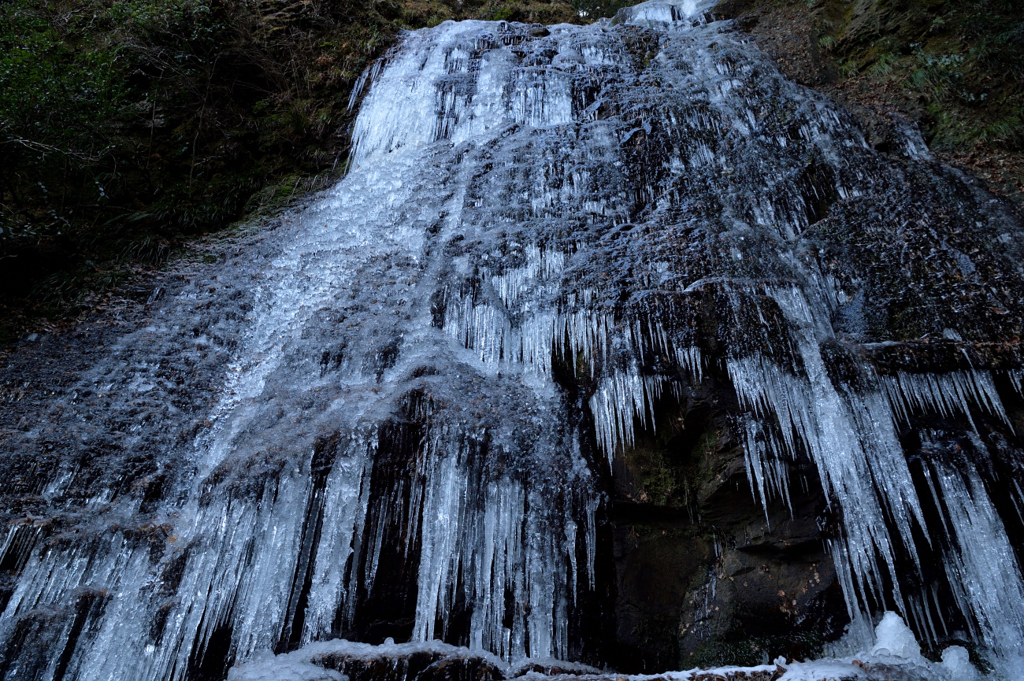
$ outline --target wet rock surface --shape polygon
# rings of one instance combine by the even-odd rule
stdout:
[[[826,501],[812,469],[792,472],[810,480],[791,493],[792,510],[779,499],[766,509],[752,496],[740,445],[728,420],[720,415],[735,407],[734,398],[724,391],[690,397],[683,412],[673,405],[658,412],[656,434],[645,431],[617,462],[614,472],[616,486],[608,520],[612,524],[616,573],[616,638],[623,649],[617,667],[647,672],[734,663],[757,664],[772,650],[796,660],[814,656],[824,641],[835,638],[847,623],[831,560],[824,550],[826,533],[820,525],[827,516]]]

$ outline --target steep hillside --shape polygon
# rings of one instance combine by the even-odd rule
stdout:
[[[816,88],[848,107],[860,120],[875,147],[884,150],[893,145],[895,128],[910,122],[917,125],[937,158],[978,176],[991,191],[1010,198],[1019,208],[1024,201],[1024,6],[1013,0],[723,0],[715,10],[720,17],[735,19],[798,82]]]

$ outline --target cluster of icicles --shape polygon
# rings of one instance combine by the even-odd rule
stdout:
[[[466,195],[473,168],[449,167],[447,179],[428,177],[434,158],[461,159],[459,145],[483,148],[513,127],[525,135],[597,119],[597,108],[574,89],[579,71],[615,69],[628,58],[603,41],[614,26],[551,27],[543,63],[520,65],[504,47],[527,38],[498,24],[463,21],[412,34],[370,74],[355,131],[351,174],[302,217],[304,231],[277,258],[208,435],[197,444],[197,477],[181,506],[168,510],[181,550],[173,589],[164,584],[167,562],[154,567],[151,548],[115,531],[86,544],[41,546],[30,555],[0,623],[0,639],[10,640],[25,614],[75,601],[86,618],[57,619],[44,664],[25,654],[8,669],[10,679],[31,667],[38,679],[182,679],[219,630],[230,630],[232,658],[242,661],[289,640],[300,646],[344,634],[356,616],[359,592],[374,592],[387,527],[403,527],[404,552],[419,555],[413,640],[441,639],[457,600],[474,603],[467,644],[505,659],[567,657],[574,649],[567,623],[579,590],[593,589],[598,501],[579,442],[557,424],[563,406],[553,376],[553,361],[566,358],[597,385],[588,403],[600,449],[608,459],[633,442],[636,425],[654,428],[653,402],[702,382],[711,360],[687,338],[671,333],[655,318],[617,316],[597,287],[565,288],[571,258],[587,254],[584,242],[568,250],[537,242],[517,243],[516,266],[456,254],[437,306],[430,262],[424,225],[443,236],[460,230],[483,199]],[[915,530],[929,534],[897,431],[911,412],[1006,417],[990,371],[874,375],[857,391],[836,389],[820,352],[838,296],[823,277],[808,277],[815,285],[761,285],[756,291],[782,311],[804,372],[797,373],[754,351],[721,360],[744,409],[747,467],[752,493],[763,502],[788,498],[787,462],[804,452],[814,461],[830,502],[841,511],[842,532],[830,545],[854,625],[870,631],[869,603],[882,602],[881,585],[905,583],[895,574],[898,551],[916,556]],[[316,481],[307,457],[248,495],[211,495],[206,476],[230,459],[254,424],[248,405],[270,392],[313,314],[339,290],[357,285],[353,273],[376,262],[402,263],[425,280],[388,293],[426,301],[403,330],[407,351],[373,377],[355,360],[325,379],[343,382],[354,395],[362,384],[383,384],[431,353],[484,380],[515,380],[530,397],[532,426],[542,433],[532,453],[497,435],[492,446],[557,470],[572,491],[552,496],[528,474],[483,473],[474,453],[479,432],[423,401],[409,418],[428,423],[408,485],[373,499],[370,481],[380,442],[376,428],[399,398],[378,407],[378,387],[336,408],[346,424],[325,480]],[[945,568],[959,606],[999,670],[1024,669],[1024,583],[1001,521],[971,463],[927,465],[928,482],[954,541]],[[534,215],[556,215],[565,203],[609,226],[630,220],[618,196],[589,195],[595,177],[578,170],[555,186],[525,187]],[[703,25],[702,6],[647,3],[626,16],[626,23],[671,33],[718,31]],[[927,586],[922,593],[897,593],[894,600],[919,634],[934,640],[950,635]],[[723,106],[740,82],[708,55],[707,69],[690,78],[705,78],[710,103]],[[796,234],[806,212],[794,202],[766,200],[752,211]],[[799,136],[827,140],[850,136],[825,108]],[[17,553],[37,539],[39,527],[13,527],[3,550]],[[643,373],[640,358],[651,353],[672,359],[674,374]],[[714,164],[714,152],[698,144],[676,170]],[[722,123],[696,111],[692,124],[713,133]],[[441,184],[454,188],[434,207],[426,196]],[[1021,392],[1021,372],[1009,372],[1010,382]],[[733,115],[734,131],[753,124]],[[472,290],[456,284],[474,278]]]
[[[828,323],[841,297],[824,277],[812,275],[812,287],[764,287],[763,294],[783,311],[806,375],[798,375],[759,355],[725,359],[725,368],[747,413],[745,450],[752,493],[766,505],[774,496],[788,500],[787,464],[803,447],[815,463],[829,499],[842,511],[843,534],[830,544],[854,625],[870,641],[869,601],[884,602],[883,584],[891,583],[902,611],[929,642],[952,635],[930,592],[901,594],[895,555],[905,549],[920,569],[913,528],[928,531],[897,430],[914,412],[971,417],[972,408],[994,415],[1011,428],[989,371],[968,370],[939,374],[876,375],[866,366],[869,385],[855,392],[835,388],[819,349],[834,336]],[[487,364],[520,363],[544,375],[551,371],[552,347],[572,357],[584,357],[588,368],[606,367],[589,402],[600,446],[608,456],[633,443],[635,423],[654,428],[653,404],[665,389],[681,395],[686,385],[664,375],[640,373],[638,359],[649,353],[671,358],[693,385],[701,382],[704,359],[700,349],[672,339],[655,319],[618,319],[600,309],[601,293],[588,289],[568,292],[559,300],[567,254],[527,245],[525,265],[491,274],[483,262],[477,275],[495,291],[502,305],[480,300],[480,295],[450,295],[446,303],[443,329]],[[409,49],[395,57],[364,104],[365,110],[387,106],[407,113],[397,121],[387,116],[362,116],[356,128],[357,163],[370,154],[447,138],[456,144],[509,122],[554,126],[569,122],[571,89],[554,87],[549,77],[538,81],[512,79],[513,94],[499,92],[510,85],[483,66],[472,99],[446,99],[440,110],[419,91],[424,86],[409,75],[437,58],[451,71],[452,59],[469,59],[455,50],[424,53]],[[927,464],[926,474],[937,504],[949,509],[948,528],[956,544],[946,559],[946,570],[960,607],[974,628],[971,635],[991,648],[1000,669],[1024,668],[1024,582],[1006,534],[972,462],[955,467],[938,462]],[[633,23],[660,26],[678,20],[679,7],[649,3],[630,14]],[[566,199],[546,188],[532,199],[541,210]],[[826,136],[835,122],[826,112],[820,128],[800,132],[805,137]],[[487,108],[503,96],[515,104],[496,118]],[[1021,392],[1020,371],[1007,371],[1011,383]],[[524,310],[514,325],[506,310]],[[444,128],[426,128],[431,120],[443,122]],[[604,205],[592,208],[613,216],[614,212]],[[731,83],[726,77],[721,95],[727,96]],[[451,29],[477,33],[477,27]],[[979,453],[986,448],[976,437]]]
[[[819,348],[832,332],[817,320],[829,318],[823,310],[813,311],[804,292],[796,287],[765,292],[782,310],[791,326],[805,376],[796,375],[761,356],[726,359],[725,367],[741,403],[747,409],[745,455],[752,494],[766,505],[775,497],[789,502],[788,463],[804,448],[815,463],[829,498],[842,511],[843,536],[830,544],[846,596],[853,630],[861,632],[861,645],[871,642],[869,599],[884,603],[883,584],[890,583],[905,614],[929,643],[951,636],[933,593],[901,594],[895,556],[898,550],[907,550],[920,570],[912,529],[927,527],[897,430],[912,412],[971,418],[972,408],[993,415],[1012,429],[989,371],[963,370],[940,374],[870,375],[871,385],[857,392],[837,390],[829,377]],[[940,462],[928,463],[925,470],[936,504],[949,509],[946,528],[957,544],[946,558],[946,571],[960,608],[977,627],[971,634],[991,648],[1003,669],[1018,669],[1024,632],[1024,582],[1005,531],[973,463],[965,459],[956,467]],[[536,348],[567,347],[572,356],[586,356],[588,365],[612,365],[611,346],[638,358],[650,351],[673,358],[694,385],[701,382],[704,360],[699,348],[675,346],[658,322],[619,324],[603,314],[535,314],[528,323],[514,329],[491,308],[464,298],[446,309],[445,328],[486,362],[521,361],[542,372],[550,371],[550,354],[534,352]],[[608,456],[633,443],[635,425],[655,428],[653,405],[665,389],[682,396],[687,385],[662,375],[642,375],[635,363],[602,376],[589,403],[601,447]],[[534,250],[528,266],[496,278],[495,286],[507,304],[520,294],[508,284],[510,278],[525,288],[532,273],[541,288],[553,258]],[[1005,373],[1020,394],[1020,370]],[[976,434],[973,439],[979,453],[986,449]]]

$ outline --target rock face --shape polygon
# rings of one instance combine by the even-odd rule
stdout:
[[[873,615],[901,611],[927,650],[968,642],[998,670],[1015,669],[1024,637],[1020,469],[1024,409],[1019,339],[1024,323],[1023,229],[1006,207],[931,160],[912,134],[885,153],[870,146],[852,116],[786,78],[729,23],[709,23],[702,4],[646,3],[588,27],[465,22],[412,33],[369,75],[355,128],[351,174],[238,253],[152,301],[139,322],[53,396],[33,393],[33,410],[4,405],[6,462],[17,475],[0,482],[10,527],[2,564],[7,573],[0,673],[11,679],[222,679],[230,666],[276,652],[298,678],[387,677],[344,656],[311,662],[321,643],[337,636],[379,645],[388,639],[467,646],[476,657],[387,656],[388,675],[496,679],[494,667],[532,657],[550,676],[565,673],[550,657],[637,672],[808,656],[845,630],[867,642]],[[11,377],[25,371],[29,349],[12,358]]]
[[[725,414],[738,407],[724,387],[720,392],[694,396],[682,404],[667,399],[657,413],[657,434],[644,431],[616,463],[609,523],[613,529],[616,576],[616,639],[623,647],[617,667],[649,672],[730,664],[759,664],[766,655],[803,659],[813,656],[824,641],[838,636],[848,620],[831,562],[824,549],[827,534],[819,524],[826,515],[826,501],[813,471],[794,466],[790,473],[816,482],[791,490],[791,509],[781,502],[764,507],[754,499],[746,476],[743,448]]]

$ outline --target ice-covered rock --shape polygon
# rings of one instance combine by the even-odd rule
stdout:
[[[889,611],[883,614],[881,621],[875,626],[875,644],[870,654],[882,656],[895,656],[911,662],[923,661],[920,645],[914,634],[898,614]]]
[[[228,672],[227,681],[347,681],[347,677],[336,671],[327,669],[302,661],[279,657],[265,660],[256,660],[248,662],[233,668]]]
[[[961,646],[951,646],[942,651],[941,664],[951,681],[975,681],[981,677],[976,668],[970,661],[967,649]]]

